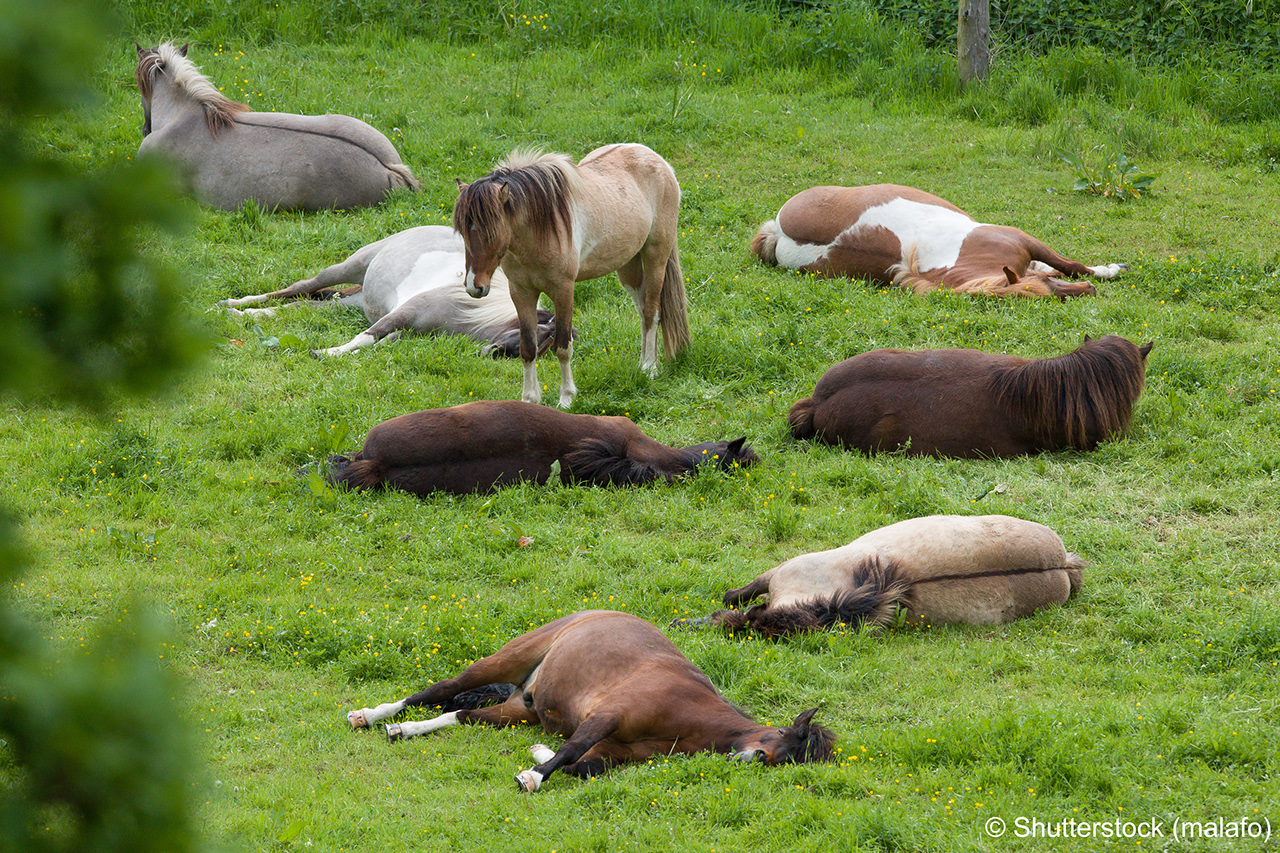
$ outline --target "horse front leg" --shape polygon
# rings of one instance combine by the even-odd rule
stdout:
[[[537,334],[537,311],[538,291],[519,286],[512,282],[509,291],[511,300],[516,309],[519,335],[519,350],[523,369],[522,402],[540,405],[543,391],[538,380],[536,361],[538,355]]]
[[[573,283],[571,279],[567,284],[562,283],[552,292],[556,321],[552,345],[560,364],[560,390],[558,406],[566,410],[571,407],[577,392],[572,373],[571,364],[573,349],[572,321],[573,313]],[[535,348],[536,346],[536,325],[533,331]],[[522,332],[522,354],[523,352],[523,330]]]
[[[547,777],[556,770],[567,765],[574,765],[599,743],[617,730],[622,721],[621,711],[596,712],[581,723],[567,742],[548,757],[549,748],[538,744],[531,751],[535,759],[542,762],[534,767],[516,774],[515,780],[520,789],[530,793],[536,791]]]

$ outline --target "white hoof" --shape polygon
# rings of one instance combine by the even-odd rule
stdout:
[[[515,776],[515,780],[519,788],[526,793],[531,793],[538,790],[543,779],[543,775],[531,769],[519,772]]]
[[[539,764],[543,764],[551,760],[554,756],[556,752],[543,744],[535,744],[528,749],[534,760]]]

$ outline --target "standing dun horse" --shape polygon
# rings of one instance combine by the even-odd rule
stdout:
[[[1112,278],[1125,268],[1119,264],[1091,267],[1069,259],[1017,228],[976,222],[968,214],[946,200],[911,187],[883,184],[852,187],[819,186],[801,192],[784,203],[776,218],[761,225],[750,250],[766,263],[829,277],[845,276],[892,284],[919,294],[942,288],[973,294],[1028,297],[1094,295],[1097,289],[1088,281],[1067,282],[1056,276]]]
[[[468,184],[461,183],[452,222],[466,244],[466,290],[476,298],[484,297],[500,264],[506,273],[520,322],[520,348],[524,369],[522,400],[541,403],[542,390],[537,378],[536,311],[539,295],[548,294],[558,320],[552,346],[560,362],[560,407],[569,408],[577,391],[571,371],[574,283],[617,272],[619,281],[632,297],[642,321],[640,367],[652,376],[658,366],[657,327],[662,326],[664,354],[673,358],[689,341],[685,288],[676,244],[680,189],[671,166],[643,144],[616,144],[592,150],[576,167],[566,155],[516,151],[493,172]]]
[[[756,723],[722,697],[708,678],[656,627],[632,615],[610,611],[584,611],[560,618],[506,643],[499,651],[466,667],[459,675],[436,683],[406,699],[348,713],[352,728],[366,728],[412,707],[444,705],[465,692],[496,684],[513,684],[517,688],[502,704],[476,709],[450,710],[430,720],[387,725],[387,736],[392,741],[426,734],[452,725],[482,723],[495,726],[541,725],[546,732],[568,738],[557,751],[538,743],[529,750],[538,764],[515,775],[518,786],[526,792],[536,791],[555,770],[589,779],[616,765],[674,753],[718,752],[744,762],[759,760],[768,765],[831,760],[835,735],[811,721],[817,709],[802,712],[790,726],[776,728]]]
[[[1063,356],[1036,360],[966,349],[907,351],[881,349],[854,356],[826,370],[811,395],[796,402],[788,414],[792,435],[871,453],[904,449],[909,454],[967,458],[1013,456],[1064,449],[1093,450],[1102,440],[1129,432],[1133,406],[1144,388],[1146,361],[1153,344],[1138,347],[1121,336],[1111,335],[1095,340],[1086,336],[1083,345]]]
[[[264,209],[295,210],[341,209],[378,204],[396,188],[418,189],[418,184],[386,136],[359,119],[341,115],[308,116],[253,112],[246,105],[229,100],[186,56],[187,46],[179,48],[167,43],[151,49],[137,48],[136,83],[143,100],[144,122],[139,157],[160,156],[175,164],[183,184],[200,202],[225,210],[234,210],[250,199]]]
[[[439,333],[465,335],[485,345],[485,354],[517,356],[519,336],[517,314],[508,294],[506,277],[499,269],[493,278],[494,299],[478,301],[469,297],[461,286],[464,274],[464,243],[456,232],[444,226],[418,226],[364,246],[344,260],[278,291],[224,300],[218,304],[233,313],[254,316],[273,316],[278,309],[245,307],[277,299],[324,298],[328,303],[362,308],[371,326],[346,344],[316,351],[315,355],[338,356],[384,341],[393,341],[406,332],[422,334]],[[555,317],[540,310],[537,329],[540,348],[549,345]],[[345,284],[354,284],[354,288],[335,290]]]
[[[355,489],[392,487],[424,497],[437,492],[468,494],[524,481],[544,484],[557,469],[564,481],[606,486],[642,485],[661,480],[670,482],[710,465],[727,472],[756,463],[757,457],[743,438],[698,444],[684,449],[668,447],[647,436],[628,417],[573,414],[519,401],[481,401],[407,414],[382,422],[371,429],[361,451],[351,458],[336,456],[327,460],[329,481]]]
[[[1062,604],[1081,587],[1086,562],[1067,551],[1057,534],[1045,525],[1001,515],[970,517],[939,515],[901,521],[869,532],[840,548],[797,556],[764,573],[744,587],[728,590],[722,598],[726,607],[739,607],[767,594],[767,601],[744,610],[721,610],[698,620],[676,620],[679,625],[715,624],[728,630],[750,630],[770,637],[842,626],[889,627],[902,615],[911,624],[1004,624],[1045,607]]]

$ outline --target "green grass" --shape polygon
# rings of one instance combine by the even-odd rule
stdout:
[[[619,52],[612,43],[563,48],[534,40],[422,41],[365,29],[324,44],[265,39],[193,45],[192,56],[231,96],[263,109],[356,114],[389,133],[424,187],[370,211],[302,215],[198,210],[184,239],[153,239],[153,249],[189,271],[189,304],[216,342],[205,366],[159,401],[122,401],[105,414],[10,400],[0,421],[0,499],[22,517],[35,564],[14,593],[70,655],[140,599],[169,617],[173,635],[156,653],[186,677],[188,712],[208,767],[199,789],[210,833],[250,849],[371,850],[519,845],[535,849],[1043,849],[1050,842],[1013,837],[1013,820],[1280,819],[1276,790],[1280,456],[1280,256],[1276,248],[1275,119],[1229,124],[1176,87],[1183,71],[1077,70],[1070,87],[1032,62],[1007,68],[989,91],[956,93],[930,53],[899,61],[890,87],[868,66],[843,70],[738,59],[712,41]],[[746,474],[633,490],[515,487],[490,496],[420,500],[397,494],[345,494],[326,504],[293,475],[347,426],[352,450],[372,424],[410,410],[519,395],[519,363],[481,359],[469,341],[422,337],[325,362],[262,340],[291,333],[313,347],[343,342],[365,327],[358,314],[303,310],[256,322],[207,311],[220,298],[279,287],[399,228],[448,221],[458,178],[476,178],[513,147],[534,144],[576,155],[619,139],[646,142],[672,161],[684,189],[681,246],[691,303],[692,347],[651,381],[638,370],[639,322],[613,276],[578,287],[575,411],[626,414],[669,445],[748,435],[764,462]],[[396,746],[346,728],[345,710],[397,698],[490,652],[521,631],[582,607],[622,608],[657,623],[712,609],[721,593],[794,554],[842,544],[871,528],[920,514],[1004,512],[1047,523],[1091,563],[1080,599],[1011,626],[818,635],[777,643],[697,632],[672,637],[730,698],[776,724],[813,705],[840,736],[840,760],[828,766],[741,768],[714,756],[657,760],[586,783],[554,776],[535,797],[518,796],[511,781],[540,732],[454,730]],[[974,347],[1041,358],[1107,332],[1155,344],[1131,436],[1095,451],[999,461],[868,458],[790,440],[784,414],[831,363],[872,347]],[[822,281],[759,266],[745,250],[756,225],[804,186],[882,181],[923,186],[986,220],[1020,226],[1085,263],[1127,261],[1131,270],[1096,297],[1063,304],[913,296],[849,281]],[[132,43],[120,40],[100,78],[104,107],[42,130],[41,142],[93,167],[132,156],[139,140]],[[1056,150],[1120,152],[1158,176],[1153,195],[1123,204],[1078,194]],[[1007,819],[1011,835],[992,842],[982,828],[991,815]]]

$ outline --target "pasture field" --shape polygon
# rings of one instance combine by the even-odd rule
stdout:
[[[387,132],[424,187],[369,211],[299,215],[196,209],[184,236],[148,238],[154,250],[189,271],[188,304],[212,342],[206,363],[159,400],[121,400],[104,413],[8,399],[0,426],[0,496],[21,518],[34,565],[12,592],[69,655],[127,612],[155,607],[172,627],[156,653],[187,682],[183,704],[205,760],[197,792],[208,837],[241,849],[852,850],[1245,849],[1223,840],[1173,840],[1175,821],[1279,822],[1280,507],[1280,125],[1275,116],[1231,124],[1195,98],[1178,71],[1120,72],[1099,55],[1016,58],[985,93],[893,75],[740,61],[731,48],[690,38],[640,50],[602,41],[568,48],[538,39],[535,20],[491,43],[408,38],[373,29],[340,32],[329,42],[194,42],[190,55],[228,95],[261,110],[350,113]],[[476,178],[517,145],[582,154],[612,141],[644,141],[672,162],[683,188],[680,246],[689,292],[693,345],[652,380],[638,370],[639,321],[613,276],[577,288],[576,412],[624,414],[668,445],[747,435],[763,462],[747,472],[634,490],[523,486],[467,498],[313,492],[294,470],[335,450],[354,451],[374,423],[412,410],[519,396],[519,362],[483,359],[469,340],[413,337],[336,360],[313,360],[306,349],[343,343],[366,326],[357,312],[297,309],[258,322],[210,310],[218,299],[278,288],[402,227],[448,223],[458,179]],[[1090,563],[1080,597],[1011,626],[830,633],[777,642],[705,632],[668,632],[731,700],[778,724],[811,707],[839,736],[837,761],[828,765],[744,768],[714,755],[651,761],[587,782],[554,775],[535,796],[518,795],[511,780],[543,733],[456,728],[400,745],[346,727],[345,711],[403,697],[555,616],[590,607],[620,608],[659,624],[714,609],[723,591],[798,553],[837,546],[874,527],[923,514],[1000,512],[1046,523]],[[784,414],[830,364],[870,348],[970,347],[1045,358],[1109,332],[1154,346],[1131,435],[1096,450],[990,462],[862,456],[791,440]],[[745,249],[757,225],[802,187],[882,182],[922,186],[986,221],[1017,225],[1084,263],[1127,262],[1127,274],[1070,303],[915,296],[851,281],[823,281],[759,265]],[[177,30],[130,33],[114,42],[98,81],[102,107],[39,129],[39,142],[93,168],[133,156],[140,139],[133,42],[187,37]],[[1077,177],[1055,148],[1100,165],[1119,152],[1157,176],[1152,194],[1124,203],[1070,190]],[[1019,837],[1028,820],[1162,827],[1165,838],[1052,840]],[[1060,89],[1065,67],[1112,83]],[[539,371],[555,396],[553,360]]]

